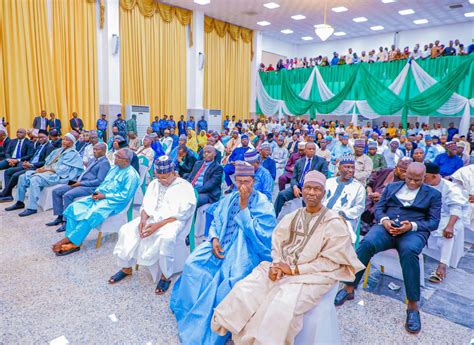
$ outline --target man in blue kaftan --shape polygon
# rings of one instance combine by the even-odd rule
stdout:
[[[228,160],[228,164],[224,165],[225,181],[229,188],[228,190],[229,192],[233,190],[233,182],[231,178],[235,171],[235,161],[244,161],[244,153],[250,149],[249,144],[249,135],[245,134],[241,136],[241,145],[235,148],[232,152]]]
[[[272,193],[274,185],[274,181],[269,171],[262,166],[260,156],[256,150],[248,150],[244,155],[244,160],[253,166],[255,170],[255,177],[254,190],[258,191],[262,193],[267,197],[270,202],[272,201]]]
[[[133,155],[133,151],[127,148],[116,151],[115,158],[115,166],[109,171],[104,180],[91,196],[85,198],[72,203],[66,209],[63,214],[67,220],[66,227],[65,238],[53,245],[52,249],[58,257],[70,254],[80,250],[80,247],[90,231],[102,223],[109,217],[117,214],[124,210],[132,199],[139,184],[139,176],[135,169],[130,165]]]
[[[176,317],[178,325],[179,336],[183,345],[198,344],[225,344],[229,336],[220,336],[212,332],[210,326],[213,310],[230,291],[235,284],[249,274],[261,261],[269,260],[271,252],[271,238],[276,222],[273,206],[266,196],[254,190],[254,181],[255,170],[253,166],[245,162],[237,162],[236,167],[236,184],[238,189],[219,201],[209,233],[209,241],[202,244],[191,254],[187,260],[181,277],[175,284],[171,298],[170,306]]]

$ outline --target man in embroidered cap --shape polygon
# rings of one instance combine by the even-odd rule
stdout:
[[[260,160],[260,156],[256,150],[249,150],[244,155],[244,160],[253,166],[255,170],[255,177],[254,175],[255,180],[253,188],[267,196],[268,199],[271,203],[272,199],[272,194],[274,182],[268,170],[263,167]]]
[[[170,302],[170,306],[176,317],[178,326],[179,336],[182,344],[225,344],[230,335],[224,335],[220,336],[210,330],[211,317],[214,309],[230,291],[235,284],[249,274],[261,261],[270,259],[271,249],[271,238],[276,222],[273,206],[266,196],[254,189],[255,168],[248,163],[239,161],[235,165],[235,175],[237,190],[219,200],[209,232],[209,240],[201,244],[187,259],[181,278],[175,284]]]
[[[321,202],[325,194],[326,177],[318,171],[311,171],[305,175],[302,191],[306,206],[284,216],[273,232],[272,241],[272,258],[262,262],[244,279],[239,282],[217,307],[214,312],[211,326],[213,331],[220,335],[232,334],[233,341],[237,344],[293,344],[297,335],[303,327],[304,314],[316,307],[323,296],[340,280],[353,280],[356,273],[364,268],[356,257],[347,225],[337,213],[325,207]]]
[[[233,189],[233,182],[231,178],[235,171],[235,165],[237,161],[244,161],[244,153],[250,149],[249,144],[249,137],[246,133],[240,137],[240,146],[236,147],[229,156],[227,162],[229,163],[224,166],[225,180],[226,183],[229,188],[225,193],[230,193]],[[223,160],[223,165],[225,162]]]
[[[24,208],[25,206],[24,201],[27,188],[29,191],[27,209],[20,213],[19,216],[24,217],[37,213],[38,202],[41,191],[44,187],[51,186],[58,184],[66,184],[68,181],[76,179],[84,170],[82,158],[74,147],[76,140],[75,136],[71,133],[67,133],[62,142],[62,147],[54,150],[47,156],[43,167],[33,170],[28,170],[25,174],[21,175],[18,181],[17,202],[4,210],[11,211]]]
[[[440,154],[435,158],[434,163],[440,167],[440,175],[444,178],[448,178],[455,172],[459,169],[464,166],[463,160],[457,155],[457,150],[458,152],[457,146],[455,142],[448,142],[445,146],[446,152]]]
[[[355,173],[354,175],[355,179],[359,181],[365,187],[367,180],[371,174],[373,170],[373,164],[372,159],[367,156],[364,152],[366,144],[364,139],[356,139],[354,142],[355,169]]]
[[[281,176],[280,176],[278,181],[279,185],[279,191],[280,191],[284,190],[287,183],[290,183],[291,179],[293,175],[294,167],[297,161],[301,158],[305,157],[305,150],[306,142],[300,142],[296,145],[298,146],[298,151],[294,153],[292,153],[286,164],[285,169],[285,173]]]
[[[121,227],[117,243],[114,249],[113,253],[117,260],[117,265],[122,268],[108,280],[109,284],[114,284],[132,274],[132,267],[136,264],[149,267],[154,280],[158,280],[158,273],[162,272],[154,293],[161,295],[167,291],[171,282],[170,278],[175,272],[175,258],[176,246],[180,240],[183,244],[191,228],[191,224],[197,202],[193,187],[189,182],[177,176],[173,161],[167,156],[161,156],[155,163],[155,178],[149,185],[146,191],[140,211],[140,216]]]
[[[332,176],[336,174],[337,167],[336,167],[341,157],[346,154],[352,154],[353,152],[352,148],[349,146],[348,142],[349,136],[344,134],[345,135],[340,135],[340,142],[334,146],[331,150],[331,155],[329,167],[328,166],[329,172],[329,176]]]
[[[377,152],[377,142],[373,141],[369,141],[371,142],[368,142],[368,151],[367,155],[372,161],[373,166],[373,170],[374,172],[384,168],[386,168],[386,162],[384,156],[378,153]]]
[[[274,181],[276,177],[276,163],[271,156],[271,153],[276,149],[272,149],[271,144],[267,142],[265,142],[260,145],[260,159],[262,167],[266,169],[270,174],[273,180]],[[277,143],[275,146],[278,147]],[[276,143],[275,141],[272,142]]]
[[[108,172],[103,181],[97,188],[92,195],[74,202],[69,205],[62,214],[67,219],[65,237],[52,246],[53,252],[58,256],[63,256],[71,254],[80,250],[80,247],[92,229],[96,228],[108,218],[121,212],[131,202],[139,183],[139,176],[130,164],[134,152],[129,149],[121,149],[115,153],[115,166]]]

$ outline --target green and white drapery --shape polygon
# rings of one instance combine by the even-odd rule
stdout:
[[[352,120],[356,123],[358,114],[370,119],[374,119],[384,115],[401,116],[402,122],[406,125],[408,114],[418,116],[462,116],[460,126],[460,133],[467,134],[472,110],[474,107],[474,54],[457,60],[457,65],[449,64],[453,61],[425,61],[424,64],[445,63],[437,72],[439,81],[432,77],[415,61],[410,61],[406,63],[393,81],[387,86],[378,77],[387,74],[387,71],[371,73],[367,64],[336,67],[329,72],[336,73],[338,68],[348,67],[344,80],[339,83],[339,92],[333,93],[324,80],[318,67],[313,69],[300,92],[296,93],[297,86],[291,84],[288,77],[293,73],[300,73],[305,71],[283,71],[270,77],[272,81],[267,80],[269,87],[278,90],[272,93],[279,95],[281,99],[273,98],[267,91],[259,73],[257,80],[257,111],[267,116],[287,114],[293,116],[307,114],[313,116],[317,114],[346,115],[352,115]],[[459,89],[464,90],[465,97],[455,92]],[[332,84],[336,86],[338,74],[336,75]],[[377,69],[388,65],[376,64]]]

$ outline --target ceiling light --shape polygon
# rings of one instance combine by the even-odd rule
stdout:
[[[376,31],[383,30],[384,28],[385,27],[378,25],[380,26],[374,26],[370,27],[371,30]]]
[[[316,35],[323,41],[326,41],[333,33],[334,32],[334,28],[332,26],[325,24],[318,26],[315,31]]]
[[[322,27],[326,24],[317,24],[313,26],[316,28]]]
[[[348,11],[348,9],[347,8],[343,6],[338,6],[340,7],[337,7],[330,9],[334,12],[338,12],[336,13]]]
[[[208,0],[194,0],[194,3],[201,5],[206,5],[210,3],[212,1]]]
[[[280,7],[280,5],[276,3],[272,2],[268,2],[270,3],[265,3],[263,6],[269,9],[275,9],[279,7]]]
[[[302,37],[301,39],[306,41],[313,40],[313,37],[309,36],[304,36],[306,37]]]
[[[397,12],[401,15],[407,15],[414,14],[415,12],[415,11],[411,9],[407,9],[405,10],[401,10]]]
[[[352,19],[353,21],[358,23],[361,22],[365,22],[369,20],[365,17],[357,17]]]
[[[396,2],[396,0],[382,0],[382,3],[391,3]]]
[[[304,15],[299,14],[297,15],[291,16],[292,19],[297,20],[302,20],[306,18]]]
[[[469,0],[470,5],[471,4],[474,4],[474,0]]]
[[[418,25],[423,24],[429,23],[428,22],[428,20],[426,19],[416,19],[418,20],[414,20],[413,23]]]
[[[346,33],[341,31],[342,32],[335,32],[334,35],[337,36],[342,36],[346,35]]]
[[[294,32],[290,29],[285,29],[280,31],[282,32],[280,33],[287,34],[291,34]]]
[[[469,13],[465,13],[464,16],[467,17],[474,17],[474,12],[467,12]]]
[[[261,21],[257,22],[258,25],[263,26],[267,26],[271,24],[270,22],[266,21]]]

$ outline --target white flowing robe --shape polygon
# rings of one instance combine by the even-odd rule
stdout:
[[[472,164],[461,168],[451,175],[453,181],[462,186],[462,190],[469,203],[469,196],[474,194],[474,164]],[[467,211],[465,222],[465,227],[474,231],[474,203],[470,203],[470,207]]]
[[[184,179],[178,177],[170,186],[165,187],[156,179],[151,182],[146,191],[140,213],[144,211],[149,217],[146,224],[156,223],[168,218],[176,218],[176,221],[167,224],[150,236],[145,238],[140,238],[139,230],[140,216],[121,227],[118,240],[113,253],[118,259],[119,264],[126,262],[130,263],[135,262],[140,265],[147,266],[152,266],[158,263],[162,273],[168,278],[173,274],[175,248],[177,239],[184,239],[183,231],[189,231],[189,228],[185,226],[190,218],[193,217],[197,201],[192,185]]]

